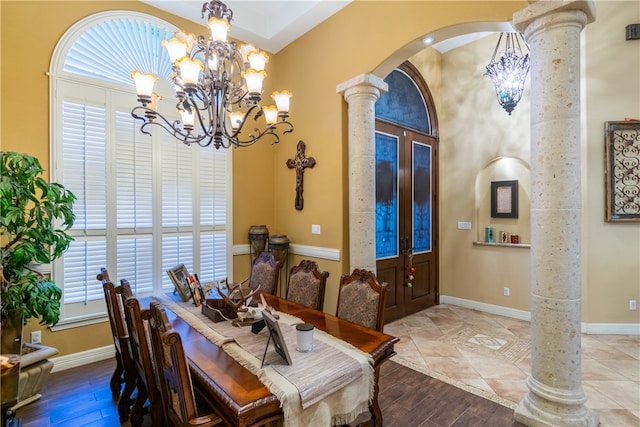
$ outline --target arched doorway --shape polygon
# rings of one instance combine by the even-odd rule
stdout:
[[[390,90],[381,96],[376,105],[375,159],[376,169],[376,269],[379,280],[388,283],[385,321],[389,322],[434,305],[438,303],[438,218],[437,214],[438,148],[437,118],[432,98],[426,83],[416,68],[410,62],[405,62],[385,78]]]

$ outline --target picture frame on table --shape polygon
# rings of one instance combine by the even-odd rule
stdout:
[[[264,364],[264,359],[269,346],[269,341],[274,341],[273,342],[276,353],[282,357],[288,365],[292,365],[292,361],[283,335],[278,322],[268,311],[264,310],[262,313],[263,319],[270,335],[263,357],[262,364]]]
[[[640,121],[606,121],[605,126],[605,219],[608,222],[623,222],[640,221]]]
[[[196,274],[188,277],[188,281],[192,298],[195,306],[198,307],[202,304],[205,299],[205,295],[198,278]]]
[[[175,289],[180,296],[183,302],[189,301],[192,297],[191,286],[190,288],[189,279],[190,275],[187,269],[184,264],[179,264],[173,268],[166,271],[173,284]]]
[[[511,180],[507,181],[491,181],[491,218],[518,218],[518,180]]]

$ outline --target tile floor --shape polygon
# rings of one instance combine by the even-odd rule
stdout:
[[[531,370],[529,322],[451,305],[442,304],[385,325],[385,332],[400,338],[393,360],[513,408],[520,402],[527,391],[526,381]],[[582,359],[583,388],[587,396],[587,406],[599,414],[601,427],[640,426],[640,336],[616,335],[582,335]]]

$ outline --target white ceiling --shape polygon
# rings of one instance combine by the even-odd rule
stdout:
[[[228,0],[224,2],[233,12],[230,35],[244,42],[253,44],[261,49],[275,53],[316,26],[347,5],[351,0]],[[204,1],[184,0],[140,0],[150,5],[205,26],[207,17],[202,18],[202,8]],[[200,34],[205,35],[205,28]]]
[[[349,4],[353,0],[227,0],[223,2],[233,11],[230,35],[234,38],[256,46],[271,53],[276,53],[280,50]],[[140,0],[146,3],[165,11],[192,21],[203,26],[203,31],[198,34],[206,35],[206,17],[202,18],[202,7],[205,0]],[[443,34],[436,38],[436,43],[432,46],[442,53],[446,52],[486,36],[491,33],[485,31],[481,32],[470,26],[466,35]],[[498,31],[513,31],[505,28]]]

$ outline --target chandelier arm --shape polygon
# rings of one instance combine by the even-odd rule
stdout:
[[[195,135],[188,130],[185,132],[178,126],[181,122],[178,120],[171,122],[162,115],[154,110],[141,106],[137,106],[132,111],[132,116],[136,119],[144,121],[140,128],[142,134],[151,135],[151,132],[145,129],[150,125],[158,126],[163,129],[177,139],[188,145],[196,143],[202,146],[210,145],[210,141],[205,145],[200,143],[210,135],[204,134]],[[144,111],[145,115],[144,117],[136,113],[137,110]],[[155,119],[160,119],[160,122],[155,121]]]
[[[494,50],[490,63],[493,63],[495,59],[496,54],[498,51],[500,44],[501,41],[504,34],[504,32],[501,32],[499,38],[499,39]]]
[[[238,135],[242,132],[244,126],[248,118],[251,114],[253,110],[257,108],[261,111],[261,107],[258,105],[252,105],[246,113],[244,113],[243,117],[238,126],[234,131],[232,127],[232,132],[230,133],[227,128],[226,124],[222,124],[223,132],[226,138],[232,139],[236,139]],[[264,130],[266,131],[268,129],[268,128]]]
[[[281,121],[270,125],[266,128],[262,130],[255,128],[254,130],[257,134],[250,133],[248,139],[241,139],[238,135],[226,137],[232,144],[239,147],[252,145],[262,138],[266,136],[272,137],[273,139],[272,143],[275,144],[279,143],[280,137],[276,131],[280,131],[283,135],[289,133],[293,132],[294,128],[290,122],[286,121]],[[288,126],[283,131],[279,128],[283,126]]]

